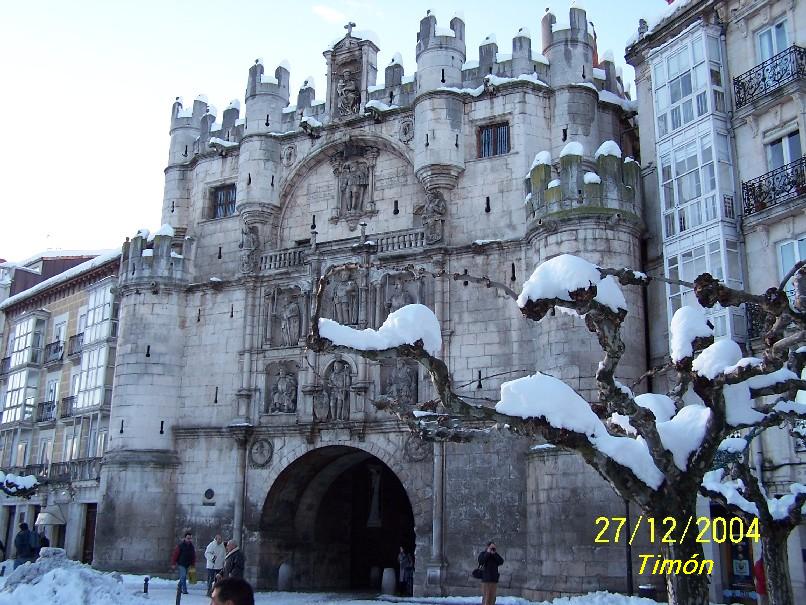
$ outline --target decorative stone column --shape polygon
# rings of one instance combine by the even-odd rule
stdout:
[[[429,595],[437,594],[441,596],[445,596],[444,582],[446,577],[447,564],[444,558],[443,528],[444,524],[444,500],[445,444],[440,442],[434,444],[433,477],[432,522],[432,533],[431,556],[426,569],[426,590]]]
[[[247,454],[247,445],[252,432],[252,427],[248,426],[230,425],[228,428],[231,435],[235,440],[237,445],[237,455],[236,472],[234,485],[233,536],[240,547],[243,548],[243,524],[245,493],[246,488]]]

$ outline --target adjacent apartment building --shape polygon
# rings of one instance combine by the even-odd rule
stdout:
[[[731,286],[759,293],[778,285],[795,263],[806,258],[806,161],[803,157],[806,101],[806,6],[793,0],[676,0],[661,19],[652,24],[642,20],[635,39],[628,43],[626,58],[635,68],[646,209],[644,214],[649,226],[648,269],[687,282],[706,270]],[[787,493],[789,483],[806,481],[806,444],[786,431],[771,429],[754,444],[755,464],[771,495]],[[722,548],[721,575],[714,578],[714,598],[752,602],[752,579],[743,564],[750,544]],[[718,336],[730,337],[743,344],[749,355],[762,349],[758,339],[763,328],[761,315],[751,307],[744,309],[716,309],[710,312]],[[691,290],[683,286],[667,285],[653,290],[648,308],[653,326],[667,324],[675,310],[692,299]],[[804,562],[806,558],[806,526],[793,534],[789,542],[790,570],[798,602],[806,601]],[[655,364],[667,353],[667,334],[657,329],[651,338],[650,355]]]
[[[64,547],[71,558],[87,562],[92,562],[101,459],[106,449],[117,331],[115,295],[120,252],[72,254],[50,253],[19,264],[5,263],[5,278],[13,294],[0,303],[0,311],[5,321],[5,330],[0,347],[0,468],[7,472],[36,475],[48,479],[46,486],[29,501],[0,495],[0,536],[5,544],[12,544],[19,522],[35,523],[48,534],[53,546]],[[13,556],[13,547],[5,554]]]

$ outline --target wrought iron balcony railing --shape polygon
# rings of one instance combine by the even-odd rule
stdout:
[[[773,206],[796,198],[806,194],[806,156],[751,180],[742,183],[742,191],[744,212],[746,216]]]
[[[71,336],[68,342],[68,356],[76,355],[81,353],[83,342],[83,332]]]
[[[64,418],[72,416],[73,412],[73,405],[75,401],[75,396],[71,396],[62,398],[59,412],[59,418]]]
[[[54,421],[56,414],[56,401],[52,400],[50,401],[42,401],[37,404],[36,417],[36,421],[39,422]]]
[[[806,76],[806,49],[793,45],[734,79],[733,81],[736,110],[789,83],[797,80]]]
[[[45,364],[54,363],[62,360],[64,349],[64,342],[60,340],[47,344],[45,348]]]

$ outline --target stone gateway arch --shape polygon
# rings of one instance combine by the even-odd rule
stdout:
[[[382,569],[396,567],[398,550],[401,545],[410,553],[415,547],[414,517],[407,493],[396,474],[378,458],[363,450],[343,445],[334,445],[315,449],[303,455],[284,468],[271,485],[263,507],[259,528],[260,538],[258,579],[268,587],[303,590],[379,588]]]

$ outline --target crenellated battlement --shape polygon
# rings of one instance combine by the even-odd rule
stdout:
[[[525,203],[530,217],[539,220],[577,209],[608,209],[618,213],[627,213],[640,217],[640,166],[630,157],[622,159],[621,148],[613,141],[604,141],[592,156],[579,142],[569,142],[562,151],[558,161],[553,161],[548,151],[542,151],[537,154],[526,178],[528,192]]]
[[[134,237],[125,241],[122,250],[120,276],[120,284],[147,287],[158,289],[160,285],[187,282],[193,247],[193,239],[187,238],[177,243],[174,229],[166,224],[153,234],[142,228]]]

